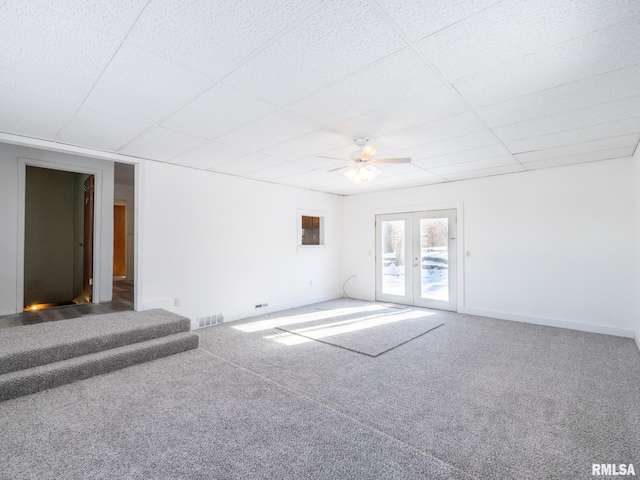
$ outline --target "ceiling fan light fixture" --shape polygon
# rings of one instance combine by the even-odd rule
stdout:
[[[373,180],[377,176],[377,172],[372,169],[367,165],[359,165],[353,167],[345,173],[345,177],[350,181],[355,184],[361,184],[365,182],[369,182]]]

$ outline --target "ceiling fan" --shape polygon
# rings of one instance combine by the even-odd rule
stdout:
[[[361,138],[356,138],[355,142],[359,150],[351,154],[350,159],[322,156],[319,157],[351,162],[350,164],[329,170],[329,172],[337,171],[342,169],[349,168],[345,175],[351,182],[358,184],[373,180],[381,171],[373,165],[376,164],[410,163],[412,158],[389,158],[379,159],[373,158],[378,148],[371,145],[367,145],[367,139]]]

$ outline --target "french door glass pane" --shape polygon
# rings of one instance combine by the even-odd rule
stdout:
[[[405,220],[398,220],[396,221],[383,221],[381,230],[382,260],[383,260],[382,267],[382,293],[403,296],[405,295],[405,267],[404,263],[405,253]]]
[[[448,301],[449,300],[448,236],[449,237],[447,218],[420,219],[421,285],[421,298]]]

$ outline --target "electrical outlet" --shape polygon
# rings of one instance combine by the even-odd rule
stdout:
[[[174,305],[177,306],[181,306],[181,299],[182,298],[176,297],[174,301]]]

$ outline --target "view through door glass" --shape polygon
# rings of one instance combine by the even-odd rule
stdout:
[[[421,284],[420,292],[421,298],[439,300],[449,302],[449,254],[448,250],[449,238],[448,218],[431,218],[429,219],[420,219],[420,250]]]
[[[383,258],[382,275],[382,293],[392,295],[405,296],[406,292],[405,279],[405,220],[381,221],[382,260]]]

